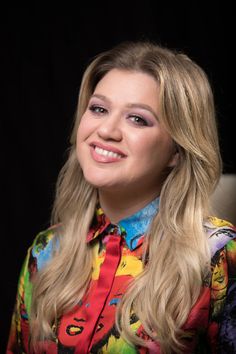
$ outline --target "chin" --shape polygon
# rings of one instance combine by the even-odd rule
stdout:
[[[109,189],[109,186],[112,187],[112,185],[111,181],[107,181],[104,177],[93,174],[94,175],[84,173],[84,177],[87,182],[95,188],[104,188],[108,187]]]

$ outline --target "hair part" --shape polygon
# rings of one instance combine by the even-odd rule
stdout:
[[[90,247],[85,241],[94,213],[97,195],[95,189],[85,181],[76,156],[76,135],[79,123],[98,82],[112,69],[143,72],[152,76],[157,82],[160,88],[159,104],[161,109],[160,121],[176,143],[179,155],[179,162],[170,172],[163,185],[160,197],[159,212],[153,221],[149,232],[145,239],[146,252],[143,259],[144,270],[130,285],[117,310],[117,327],[124,338],[133,345],[149,346],[130,330],[130,315],[133,311],[140,320],[147,334],[154,340],[159,342],[163,353],[181,352],[183,345],[182,339],[184,335],[182,330],[191,309],[199,297],[204,279],[209,275],[210,255],[203,223],[209,212],[209,198],[219,179],[221,171],[221,164],[212,91],[207,77],[203,70],[185,54],[179,53],[146,41],[144,42],[126,42],[95,57],[84,73],[81,85],[75,122],[71,138],[71,145],[69,157],[58,178],[52,219],[52,223],[60,223],[60,232],[55,237],[55,244],[59,238],[60,246],[52,260],[35,278],[31,314],[31,323],[32,343],[53,336],[52,325],[56,320],[74,306],[83,296],[89,284],[92,268],[92,257]],[[78,278],[78,268],[81,274]]]

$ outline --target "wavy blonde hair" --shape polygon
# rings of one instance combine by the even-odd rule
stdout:
[[[160,88],[160,95],[157,99],[161,108],[160,120],[177,145],[179,153],[179,162],[168,174],[161,191],[159,213],[154,219],[146,239],[146,253],[143,260],[145,269],[130,285],[117,310],[117,326],[122,336],[133,345],[149,345],[135,335],[130,328],[130,315],[133,310],[140,320],[147,334],[154,340],[159,342],[163,353],[182,352],[182,328],[188,317],[190,311],[200,294],[203,283],[209,274],[210,255],[207,241],[203,226],[204,219],[209,215],[209,198],[219,179],[221,172],[221,164],[215,116],[213,96],[209,81],[202,69],[186,55],[146,41],[147,42],[125,42],[106,52],[99,54],[90,64],[84,74],[81,85],[76,117],[71,139],[71,146],[69,156],[58,178],[52,222],[61,224],[60,232],[54,238],[59,240],[60,247],[55,253],[51,262],[37,274],[34,284],[31,313],[31,331],[33,343],[53,336],[52,324],[75,305],[84,294],[91,279],[92,265],[91,248],[85,241],[94,213],[97,195],[96,190],[86,182],[76,156],[76,134],[80,119],[87,107],[89,99],[99,81],[113,68],[143,72],[152,76],[157,82]]]

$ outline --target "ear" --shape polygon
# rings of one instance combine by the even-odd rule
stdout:
[[[175,167],[178,163],[179,161],[179,153],[177,149],[175,149],[175,151],[170,159],[170,160],[167,166],[171,168]]]

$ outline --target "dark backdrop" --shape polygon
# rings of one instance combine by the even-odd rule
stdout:
[[[1,117],[2,171],[1,196],[2,206],[1,249],[2,290],[0,330],[2,340],[1,349],[5,346],[16,289],[19,270],[27,250],[37,232],[48,226],[56,179],[58,173],[65,159],[82,73],[91,57],[123,40],[132,39],[150,39],[173,48],[181,49],[205,69],[213,86],[218,116],[221,148],[225,173],[236,173],[236,160],[234,150],[234,132],[232,128],[234,116],[233,108],[232,79],[233,57],[231,52],[232,24],[230,17],[232,10],[215,2],[207,7],[197,1],[189,2],[187,6],[179,2],[162,4],[157,1],[146,1],[142,3],[115,2],[106,1],[93,3],[86,1],[82,8],[66,5],[53,8],[34,5],[28,6],[8,6],[1,11],[1,57],[3,61],[1,66],[3,97]]]

